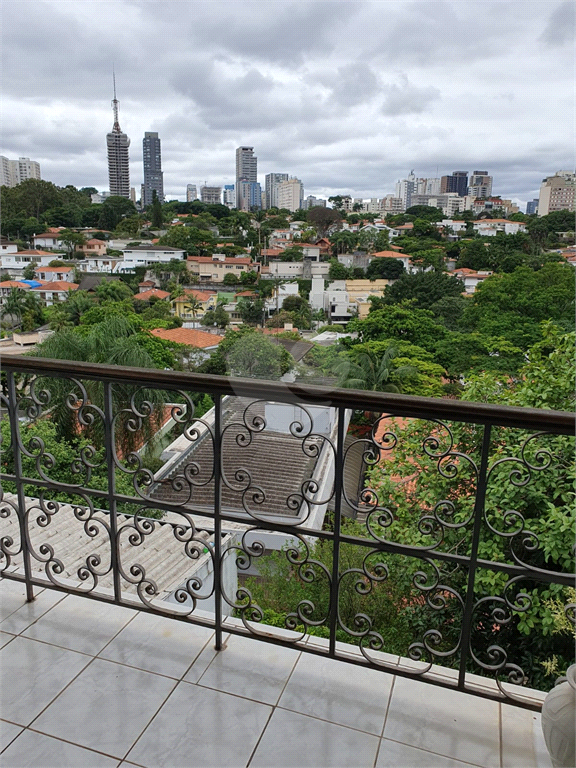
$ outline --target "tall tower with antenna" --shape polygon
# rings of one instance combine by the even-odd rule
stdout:
[[[119,122],[118,103],[116,92],[115,74],[113,70],[114,97],[112,101],[114,120],[112,131],[107,134],[107,146],[110,195],[130,198],[129,153],[130,140],[126,134],[122,132]]]

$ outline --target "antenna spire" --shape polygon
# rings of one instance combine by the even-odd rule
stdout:
[[[119,123],[118,105],[119,103],[116,96],[116,92],[115,71],[113,65],[113,89],[114,97],[112,101],[113,112],[114,114],[114,119],[113,132],[121,133],[121,129]]]

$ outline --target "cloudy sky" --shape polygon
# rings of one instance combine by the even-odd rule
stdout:
[[[559,169],[574,169],[574,5],[571,0],[234,0],[81,0],[3,0],[3,132],[1,153],[9,157],[27,156],[41,163],[42,177],[59,185],[108,187],[105,135],[111,128],[112,64],[116,71],[121,127],[131,138],[131,185],[138,187],[143,177],[141,142],[145,131],[160,132],[166,193],[168,197],[184,199],[186,183],[233,184],[236,146],[254,145],[261,183],[268,172],[286,172],[303,180],[306,195],[349,193],[356,197],[375,197],[394,192],[394,183],[414,169],[418,176],[444,175],[455,170],[486,170],[494,176],[494,193],[525,203],[537,195],[541,179]]]

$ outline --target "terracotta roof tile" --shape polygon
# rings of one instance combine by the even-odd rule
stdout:
[[[187,329],[182,327],[173,329],[155,329],[150,331],[151,334],[159,338],[193,347],[205,349],[216,346],[223,340],[223,336],[218,335],[195,329]]]
[[[169,297],[170,293],[157,288],[134,294],[133,298],[146,301],[154,297],[161,299],[165,299]]]

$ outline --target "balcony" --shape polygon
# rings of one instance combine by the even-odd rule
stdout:
[[[547,589],[561,597],[574,583],[574,574],[543,557],[534,508],[574,429],[572,414],[149,370],[5,357],[2,405],[13,438],[3,465],[4,497],[0,507],[2,568],[2,758],[6,766],[297,766],[551,766],[540,734],[539,711],[545,693],[525,661],[507,628],[519,625]],[[169,409],[171,437],[156,465],[147,464],[146,445]],[[210,394],[215,407],[198,417],[193,410],[199,394]],[[290,585],[281,617],[275,592],[284,579]],[[420,617],[401,630],[395,615]],[[50,430],[64,423],[67,429],[50,445]],[[486,559],[487,542],[498,541],[494,560]],[[402,477],[400,459],[415,468]]]

